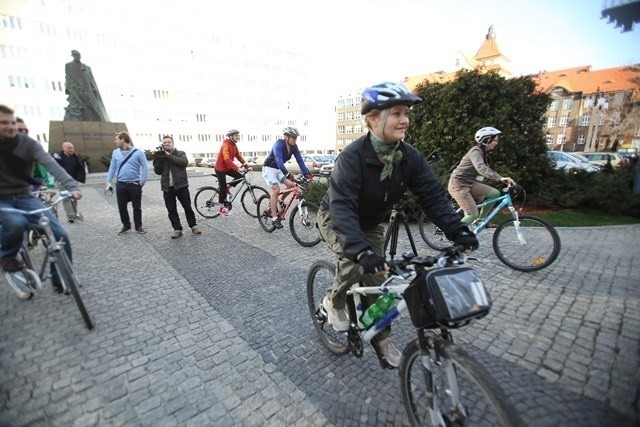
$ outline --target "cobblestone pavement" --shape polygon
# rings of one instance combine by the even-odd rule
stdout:
[[[97,328],[87,331],[71,298],[54,294],[50,286],[30,301],[19,300],[2,281],[0,288],[0,426],[84,426],[323,425],[404,425],[407,419],[401,402],[397,371],[381,370],[374,355],[367,349],[363,358],[332,356],[316,338],[307,308],[305,283],[307,269],[316,259],[333,260],[324,243],[309,249],[297,245],[286,227],[268,235],[236,205],[231,218],[198,219],[204,234],[197,236],[188,232],[180,239],[172,240],[158,181],[149,181],[143,193],[143,221],[148,234],[115,235],[120,226],[114,197],[103,196],[102,186],[85,186],[80,207],[86,221],[69,225],[77,273],[84,286],[82,293]],[[453,335],[490,367],[530,426],[630,426],[638,424],[637,406],[640,330],[640,226],[561,229],[562,253],[554,266],[536,273],[519,273],[498,262],[490,247],[490,236],[482,236],[476,265],[495,301],[490,315]],[[410,321],[403,316],[394,328],[393,340],[401,350],[413,337]],[[211,177],[191,176],[192,197],[197,187],[214,182]],[[259,172],[251,179],[262,185]]]

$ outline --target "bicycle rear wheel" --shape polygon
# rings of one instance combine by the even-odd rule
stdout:
[[[515,220],[512,218],[499,225],[493,236],[493,248],[496,255],[504,264],[518,271],[529,272],[537,271],[547,267],[555,261],[559,254],[561,246],[560,238],[556,230],[551,225],[541,218],[529,216],[520,216],[518,231],[515,226]]]
[[[417,338],[409,343],[403,352],[400,364],[400,384],[403,402],[411,425],[420,426],[468,425],[473,426],[524,426],[523,422],[498,382],[492,378],[484,366],[466,351],[450,342],[438,337],[433,337],[434,347],[422,352]]]
[[[315,204],[303,200],[300,204],[293,209],[289,219],[290,231],[296,242],[305,247],[312,247],[316,245],[321,241],[319,232],[316,226],[317,222],[318,206]]]
[[[57,270],[59,277],[62,282],[65,289],[69,291],[79,309],[86,326],[89,330],[93,329],[94,325],[81,297],[79,291],[79,282],[67,255],[62,249],[56,253],[56,260],[55,267]]]
[[[257,211],[257,206],[259,198],[265,195],[269,196],[269,192],[262,187],[254,185],[249,185],[247,189],[242,193],[241,198],[241,203],[244,210],[248,215],[254,218],[258,218]]]
[[[307,298],[310,315],[316,332],[320,340],[327,348],[331,352],[338,355],[344,355],[350,351],[347,339],[347,333],[335,331],[328,321],[327,313],[322,305],[322,301],[332,287],[336,269],[334,265],[325,261],[316,261],[310,268],[307,278]]]
[[[268,232],[272,232],[276,229],[272,222],[272,219],[270,203],[270,195],[262,195],[258,200],[256,212],[258,216],[258,220],[262,229]]]
[[[453,244],[446,238],[443,231],[434,224],[431,221],[423,212],[418,221],[420,234],[422,238],[429,247],[435,250],[441,251],[448,247],[449,247]]]
[[[220,215],[219,210],[220,206],[219,199],[219,193],[218,188],[207,186],[199,189],[194,196],[194,205],[197,212],[202,216],[206,218],[215,218]]]

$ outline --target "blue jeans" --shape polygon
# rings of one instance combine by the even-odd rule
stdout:
[[[20,213],[6,212],[0,211],[0,259],[9,259],[15,257],[18,253],[23,240],[24,235],[29,223],[33,224],[37,224],[41,214],[26,216]],[[0,196],[0,208],[12,208],[29,211],[43,208],[45,205],[38,199],[30,195],[23,196]],[[70,243],[67,232],[62,226],[51,210],[44,212],[50,222],[50,226],[57,240],[63,239],[65,243],[64,247],[65,251],[68,256],[70,261],[72,260],[72,252]],[[57,278],[57,275],[53,268],[51,271],[55,282]]]

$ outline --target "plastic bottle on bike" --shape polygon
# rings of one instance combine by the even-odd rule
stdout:
[[[395,304],[395,300],[394,296],[388,293],[386,293],[379,296],[375,303],[370,306],[365,312],[360,319],[363,324],[367,329],[371,327],[374,323],[392,309]]]

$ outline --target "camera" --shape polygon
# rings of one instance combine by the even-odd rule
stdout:
[[[159,145],[161,146],[156,147],[154,155],[159,157],[161,156],[165,156],[166,154],[166,153],[165,149],[163,145]]]

